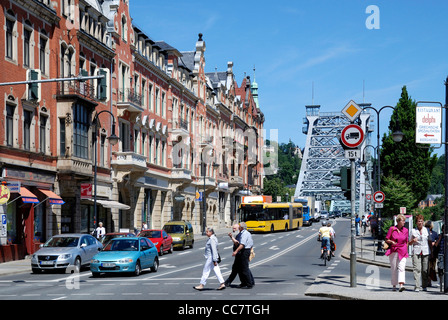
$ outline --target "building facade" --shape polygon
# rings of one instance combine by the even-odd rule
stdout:
[[[75,232],[88,233],[100,220],[105,224],[107,232],[132,231],[140,229],[144,223],[153,228],[161,228],[169,220],[190,220],[196,232],[201,232],[206,225],[217,227],[228,226],[238,219],[237,210],[242,194],[262,193],[262,157],[264,116],[258,103],[258,85],[247,76],[239,86],[233,74],[233,62],[228,62],[225,72],[206,72],[206,45],[201,33],[190,51],[181,51],[162,41],[155,41],[133,21],[129,12],[130,0],[9,0],[1,2],[0,19],[4,27],[0,37],[0,61],[2,72],[0,79],[0,116],[5,130],[0,130],[0,165],[2,180],[10,189],[9,200],[0,206],[0,213],[7,217],[6,234],[0,237],[1,262],[34,253],[37,245],[55,234]],[[114,135],[120,138],[115,146],[107,139]],[[23,84],[28,80],[39,80],[43,82]]]

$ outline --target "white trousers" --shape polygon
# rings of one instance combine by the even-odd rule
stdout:
[[[205,285],[211,271],[212,270],[213,270],[220,284],[224,283],[224,280],[218,263],[215,267],[211,257],[210,257],[206,259],[206,262],[204,266],[200,284]]]
[[[390,253],[389,257],[391,268],[391,283],[394,287],[400,283],[405,283],[405,276],[406,258],[404,257],[400,260],[399,261],[399,256],[397,252],[395,252],[391,254]]]

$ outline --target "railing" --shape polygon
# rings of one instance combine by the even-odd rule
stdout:
[[[57,85],[57,95],[61,96],[68,95],[78,95],[87,98],[91,100],[96,100],[94,86],[87,82],[75,81],[65,81],[63,82],[58,82]]]
[[[119,91],[119,102],[129,102],[139,106],[142,106],[142,95],[137,94],[134,89],[125,89],[127,90],[122,91],[124,90]]]

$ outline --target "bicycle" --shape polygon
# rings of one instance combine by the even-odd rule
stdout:
[[[326,246],[325,246],[322,248],[323,252],[321,255],[321,259],[323,259],[324,265],[325,267],[328,260],[329,262],[331,259],[331,255],[332,255],[330,251],[330,254],[328,254],[328,250]],[[322,242],[322,240],[319,235],[318,240],[320,242]]]

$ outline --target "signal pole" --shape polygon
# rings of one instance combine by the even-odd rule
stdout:
[[[351,190],[350,188],[351,196],[351,242],[350,265],[350,287],[357,287],[356,262],[356,253],[355,238],[356,234],[355,215],[356,214],[355,210],[356,188],[356,178],[355,163],[355,159],[350,159],[351,167],[351,177],[350,175],[351,183]]]

